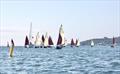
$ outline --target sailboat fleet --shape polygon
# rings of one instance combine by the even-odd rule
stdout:
[[[68,45],[67,40],[65,37],[63,27],[63,26],[61,23],[59,30],[57,42],[56,46],[54,46],[54,44],[51,36],[48,35],[48,32],[46,32],[46,34],[41,36],[40,38],[39,33],[39,32],[36,34],[35,39],[32,35],[32,22],[30,25],[29,38],[27,37],[29,36],[26,36],[25,41],[25,46],[23,47],[28,48],[49,48],[54,47],[57,49],[61,49],[66,46]],[[77,40],[75,42],[73,38],[71,40],[70,46],[73,47],[79,47],[80,46],[80,42],[79,39],[75,39]],[[90,41],[90,46],[93,47],[95,46],[95,44],[93,40]],[[113,39],[111,47],[114,47],[115,45],[115,39],[113,36]]]
[[[30,25],[29,38],[26,34],[24,47],[27,48],[53,48],[54,47],[57,49],[61,49],[66,46],[68,45],[67,40],[65,37],[62,23],[61,25],[60,25],[58,37],[57,44],[55,47],[54,45],[52,38],[50,35],[49,36],[47,31],[45,35],[46,36],[42,35],[41,38],[38,31],[35,38],[32,36],[32,22]],[[11,44],[10,46],[8,41],[7,43],[7,47],[9,47],[9,54],[11,58],[13,55],[14,47],[15,47],[13,39],[11,39]],[[70,46],[71,44],[71,47],[79,47],[80,46],[80,42],[79,39],[75,39],[77,40],[75,42],[73,38],[71,40]],[[113,36],[111,48],[112,46],[114,49],[115,45],[115,39]],[[95,46],[95,44],[93,40],[90,41],[90,45],[91,47]]]
[[[39,32],[36,34],[35,41],[34,40],[33,42],[34,38],[32,35],[32,22],[30,25],[29,37],[29,39],[27,35],[25,39],[25,43],[24,47],[27,48],[49,48],[54,47],[54,44],[51,36],[48,36],[48,34],[46,31],[45,37],[43,34],[41,38],[40,39]],[[58,38],[56,47],[54,48],[58,49],[61,49],[67,45],[67,40],[64,35],[63,25],[61,23],[59,30]],[[72,45],[77,47],[81,46],[80,45],[79,39],[76,39],[76,43],[74,43],[74,40]]]

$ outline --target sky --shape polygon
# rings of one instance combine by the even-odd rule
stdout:
[[[32,23],[32,33],[34,37],[38,33],[36,32],[40,32],[40,36],[45,33],[48,32],[49,36],[50,34],[52,38],[55,44],[56,44],[58,36],[59,28],[61,24],[63,24],[64,34],[65,32],[65,37],[69,43],[71,38],[74,38],[74,41],[77,37],[81,41],[83,41],[88,39],[99,38],[107,37],[112,38],[113,36],[118,37],[116,36],[120,36],[120,1],[118,0],[72,0],[74,1],[70,0],[16,0],[18,1],[12,0],[0,0],[0,46],[6,46],[7,44],[7,40],[9,43],[12,37],[16,45],[24,45],[25,37],[27,35],[29,35],[30,25],[31,21]]]

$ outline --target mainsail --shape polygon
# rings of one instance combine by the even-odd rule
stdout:
[[[27,36],[26,35],[25,42],[25,47],[26,49],[29,45],[29,41]]]
[[[94,43],[92,39],[91,41],[91,47],[95,46],[94,45]]]
[[[42,41],[44,44],[45,37],[44,39],[44,35],[42,35]]]
[[[62,38],[60,32],[59,34],[57,44],[57,45],[61,45],[62,43]]]
[[[41,41],[40,42],[39,31],[36,36],[35,44],[35,48],[36,48],[40,47]]]
[[[30,48],[33,47],[33,42],[32,31],[32,23],[31,21],[30,27],[29,38],[29,46]]]
[[[62,23],[59,30],[59,34],[57,43],[57,47],[55,48],[59,49],[62,48],[65,44],[65,40],[63,28]]]
[[[59,31],[60,34],[62,39],[62,43],[60,44],[64,45],[65,44],[65,40],[63,28],[63,25],[61,24]]]
[[[59,35],[57,45],[64,45],[65,44],[65,40],[63,28],[62,23],[59,30]]]
[[[46,33],[44,42],[44,46],[45,48],[48,47],[48,33]]]
[[[49,45],[54,45],[52,39],[50,35],[48,41]]]
[[[71,40],[71,46],[72,48],[75,44],[73,38]]]
[[[79,47],[80,46],[80,42],[79,39],[76,39],[76,46]]]

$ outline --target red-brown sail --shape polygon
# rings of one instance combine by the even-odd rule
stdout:
[[[42,41],[44,44],[45,37],[44,39],[44,35],[42,35]]]
[[[27,44],[28,45],[29,45],[29,41],[27,36],[26,35],[25,42],[25,48]]]
[[[48,41],[49,45],[53,45],[53,42],[51,37],[50,35]]]
[[[15,47],[13,39],[11,39],[11,43],[13,47],[14,45]]]
[[[71,44],[72,46],[75,45],[73,38],[71,40]]]
[[[58,42],[57,40],[57,45],[61,45],[62,41],[62,38],[59,32]]]

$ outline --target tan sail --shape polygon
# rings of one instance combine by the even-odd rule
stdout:
[[[39,35],[39,31],[36,36],[35,44],[35,48],[36,48],[40,47],[41,43],[40,36]]]
[[[45,48],[48,47],[48,33],[46,32],[44,43],[44,46]]]

